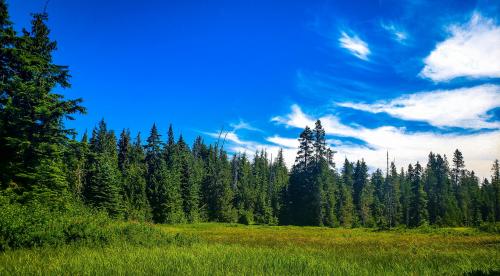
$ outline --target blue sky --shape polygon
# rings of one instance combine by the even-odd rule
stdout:
[[[271,155],[283,146],[289,165],[293,163],[297,145],[296,138],[303,127],[320,117],[326,128],[330,145],[337,151],[336,161],[340,164],[345,156],[352,160],[363,158],[373,167],[384,167],[386,150],[398,166],[407,166],[408,162],[425,161],[429,151],[451,155],[456,147],[463,151],[467,165],[483,177],[488,176],[492,161],[500,155],[500,3],[496,1],[436,1],[414,0],[389,1],[260,1],[74,1],[52,0],[48,6],[52,36],[58,43],[59,49],[55,55],[56,62],[70,66],[73,87],[63,92],[68,98],[83,97],[89,113],[67,124],[81,132],[92,129],[102,117],[117,131],[127,127],[146,136],[155,121],[164,135],[171,122],[177,134],[181,133],[190,141],[201,134],[209,141],[213,141],[221,127],[228,131],[226,149],[232,152],[245,151],[250,153],[265,147]],[[28,26],[31,12],[42,11],[45,0],[8,0],[11,16],[18,29]]]

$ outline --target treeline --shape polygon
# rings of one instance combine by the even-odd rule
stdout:
[[[323,127],[318,119],[314,129],[307,128],[300,134],[300,144],[295,164],[289,173],[285,164],[282,151],[272,161],[265,151],[259,151],[250,157],[243,153],[235,154],[231,159],[219,145],[206,145],[199,136],[190,148],[181,135],[176,141],[171,125],[164,142],[154,124],[144,146],[139,135],[132,139],[129,130],[123,130],[117,140],[113,131],[108,130],[103,120],[93,131],[90,140],[84,135],[82,141],[71,140],[65,159],[68,183],[71,191],[89,205],[107,210],[111,216],[129,219],[151,220],[157,223],[174,223],[208,221],[271,224],[314,225],[354,227],[394,227],[400,225],[415,227],[426,224],[445,226],[477,225],[484,221],[492,222],[500,220],[499,199],[499,162],[494,161],[492,182],[485,179],[481,185],[478,177],[471,171],[466,170],[463,157],[459,150],[455,151],[451,165],[447,161],[446,156],[430,153],[428,162],[425,167],[418,163],[398,170],[392,161],[385,172],[379,169],[369,174],[367,165],[363,160],[352,162],[345,160],[339,173],[333,161],[334,151],[327,146]]]
[[[367,164],[362,160],[352,163],[346,159],[339,172],[333,161],[334,151],[327,146],[324,129],[318,120],[313,130],[307,127],[300,135],[300,145],[294,166],[288,171],[281,151],[273,159],[264,151],[259,151],[252,156],[237,152],[230,157],[219,143],[208,145],[199,136],[191,146],[181,137],[176,137],[171,126],[164,140],[154,124],[145,142],[139,135],[132,137],[128,130],[123,130],[118,138],[102,120],[90,135],[84,134],[80,142],[75,140],[76,132],[64,127],[64,121],[73,119],[73,114],[86,112],[79,99],[69,101],[54,91],[70,87],[68,67],[52,63],[52,56],[57,44],[49,38],[49,30],[46,25],[47,14],[34,14],[31,29],[17,33],[10,22],[5,1],[0,0],[0,188],[2,194],[15,195],[16,202],[22,204],[42,198],[47,205],[65,203],[68,199],[106,212],[113,218],[152,221],[158,223],[173,223],[209,221],[272,224],[316,225],[354,227],[391,227],[402,225],[414,227],[427,224],[438,225],[476,225],[484,221],[500,221],[500,181],[498,160],[494,162],[491,181],[484,179],[481,184],[474,172],[466,170],[462,154],[457,150],[450,165],[446,157],[431,153],[426,166],[417,163],[399,171],[392,162],[385,172],[377,170],[370,175]]]

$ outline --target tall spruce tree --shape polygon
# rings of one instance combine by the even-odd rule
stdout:
[[[428,221],[427,200],[427,196],[424,190],[424,183],[422,178],[423,170],[420,164],[417,162],[414,168],[409,164],[407,175],[408,175],[408,181],[410,185],[411,191],[410,203],[409,208],[409,226],[413,227],[417,227],[426,224]]]
[[[272,188],[271,186],[272,193],[271,204],[273,212],[273,216],[279,220],[277,221],[281,221],[282,217],[286,212],[286,208],[285,203],[286,199],[286,194],[289,178],[288,170],[286,166],[284,157],[283,153],[283,149],[280,149],[271,169],[271,180]]]
[[[153,221],[157,223],[163,223],[167,222],[167,217],[165,205],[166,203],[166,183],[168,180],[168,174],[165,161],[162,157],[162,143],[155,123],[153,125],[145,147],[146,151],[146,155],[145,159],[147,167],[146,178],[146,182],[147,188],[146,193],[148,197],[152,212]]]
[[[355,207],[353,201],[352,195],[353,179],[353,164],[346,159],[345,160],[340,177],[337,200],[337,212],[339,224],[344,227],[349,227],[354,226],[357,222],[355,214]]]
[[[181,189],[182,205],[184,213],[188,221],[192,223],[200,221],[200,213],[199,209],[200,199],[200,190],[202,178],[196,163],[195,159],[186,143],[181,135],[177,143],[177,152],[180,171],[180,179]]]
[[[306,127],[299,137],[299,148],[297,154],[296,160],[291,172],[288,193],[288,201],[289,205],[288,209],[289,213],[290,223],[300,225],[316,225],[318,222],[318,201],[315,202],[314,184],[311,176],[314,163],[314,149],[313,144],[314,140],[313,133],[309,127]],[[316,204],[316,206],[311,205]]]
[[[361,182],[356,185],[360,185],[362,187],[360,193],[358,212],[361,225],[365,227],[371,227],[375,225],[374,212],[373,213],[375,203],[374,198],[374,187],[370,181],[368,181],[368,176],[366,163],[362,160],[358,165],[355,171],[355,181]]]
[[[234,191],[231,186],[232,181],[231,176],[231,169],[230,164],[227,159],[227,154],[216,145],[209,147],[206,168],[206,173],[203,185],[204,201],[206,205],[207,214],[210,221],[225,222],[234,222],[237,218],[237,214],[236,210],[233,206],[234,195]]]
[[[400,192],[400,179],[394,162],[391,161],[390,170],[386,178],[384,192],[385,197],[384,202],[385,214],[387,222],[389,227],[397,226],[400,221],[401,215]]]
[[[136,220],[151,220],[151,210],[146,193],[146,173],[147,169],[145,161],[145,155],[142,144],[140,134],[137,135],[133,144],[130,143],[130,137],[127,131],[126,134],[120,138],[119,147],[119,158],[125,158],[119,161],[119,166],[122,171],[123,190],[123,194],[125,206],[125,214],[126,218]]]
[[[401,223],[405,225],[409,225],[410,217],[410,213],[411,191],[411,186],[409,177],[408,173],[405,174],[403,167],[402,169],[401,167],[401,171],[399,175],[400,179],[400,194],[401,216]]]
[[[56,42],[50,40],[49,35],[50,31],[46,24],[48,17],[46,13],[33,14],[30,31],[23,29],[21,36],[16,36],[9,19],[5,2],[0,1],[0,48],[1,54],[0,63],[0,149],[2,153],[0,159],[0,177],[3,187],[11,186],[20,192],[41,191],[52,193],[60,193],[66,191],[68,184],[64,174],[63,156],[68,137],[73,131],[64,127],[64,119],[72,120],[75,113],[84,113],[85,109],[81,105],[81,99],[71,100],[65,100],[62,94],[53,93],[56,87],[66,88],[70,87],[69,78],[69,72],[66,66],[57,65],[53,63],[52,56],[57,47]]]
[[[387,219],[385,216],[385,204],[384,206],[385,200],[384,189],[385,181],[382,170],[378,169],[371,175],[371,184],[374,190],[373,209],[374,220],[375,225],[381,228],[385,228],[388,227]]]
[[[118,217],[122,215],[123,208],[120,194],[121,190],[120,173],[118,167],[118,162],[116,146],[116,138],[113,131],[108,131],[105,121],[101,120],[97,128],[94,129],[90,141],[90,152],[87,159],[85,184],[84,189],[84,197],[86,202],[95,207],[106,210],[111,216]]]
[[[500,166],[499,161],[500,160],[496,159],[493,164],[492,169],[492,174],[491,181],[493,196],[493,202],[494,210],[493,208],[494,220],[496,221],[500,221]]]

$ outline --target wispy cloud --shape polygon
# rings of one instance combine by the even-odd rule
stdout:
[[[445,41],[438,43],[433,51],[424,60],[425,66],[419,75],[434,81],[446,81],[454,78],[461,77],[477,78],[490,77],[496,78],[500,77],[500,27],[491,19],[485,18],[478,13],[474,13],[472,17],[468,23],[461,25],[451,25],[448,29],[451,35]]]
[[[430,132],[408,132],[403,128],[398,128],[391,126],[385,126],[371,129],[360,126],[350,126],[342,123],[338,117],[330,115],[320,117],[327,134],[355,138],[366,142],[366,146],[349,143],[337,144],[334,149],[338,151],[335,161],[339,164],[345,156],[352,160],[364,158],[370,164],[375,167],[381,168],[385,167],[385,153],[387,149],[395,159],[398,166],[405,166],[416,161],[424,163],[429,152],[434,151],[450,155],[457,148],[461,150],[466,158],[468,167],[474,169],[479,176],[484,177],[489,176],[489,168],[492,162],[500,153],[500,130],[471,134],[441,134]],[[307,125],[311,126],[314,122],[313,116],[307,115],[295,104],[291,113],[280,117],[275,122],[290,127],[303,128]],[[273,140],[287,144],[289,138],[274,136]]]
[[[253,131],[257,131],[261,132],[262,130],[253,126],[249,123],[241,119],[236,123],[232,123],[231,122],[230,127],[233,128],[233,131],[241,130],[241,129]]]
[[[371,53],[367,43],[359,38],[357,35],[350,35],[344,31],[342,31],[339,39],[339,43],[340,47],[347,49],[351,54],[363,60],[368,61],[368,57]]]
[[[294,138],[286,138],[275,135],[276,136],[268,137],[266,140],[277,145],[282,147],[294,149],[298,148],[299,144],[298,139]]]
[[[408,34],[402,27],[392,23],[381,22],[380,24],[383,29],[390,33],[393,39],[403,44],[408,38]]]
[[[404,95],[389,101],[381,101],[370,104],[349,102],[339,103],[336,105],[374,113],[386,113],[394,117],[406,120],[419,121],[427,122],[431,125],[438,127],[456,127],[472,129],[493,128],[500,128],[500,122],[490,122],[491,116],[486,113],[495,108],[500,107],[500,86],[496,85],[483,85],[474,87],[449,90],[441,90]]]

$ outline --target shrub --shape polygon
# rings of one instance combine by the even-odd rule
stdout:
[[[490,222],[486,223],[481,223],[481,225],[477,228],[481,231],[489,233],[500,234],[500,222]]]
[[[253,213],[249,211],[244,210],[240,212],[238,219],[238,223],[246,225],[250,225],[254,223],[254,220]]]
[[[163,232],[155,226],[143,223],[126,223],[110,219],[104,211],[93,210],[78,203],[49,205],[50,200],[46,198],[42,200],[35,199],[20,204],[14,196],[3,193],[0,197],[0,251],[11,249],[37,247],[50,245],[55,246],[72,243],[80,243],[91,246],[102,246],[114,242],[122,242],[137,245],[146,245],[151,246],[165,244],[189,245],[197,241],[196,237],[185,235],[177,235]]]

